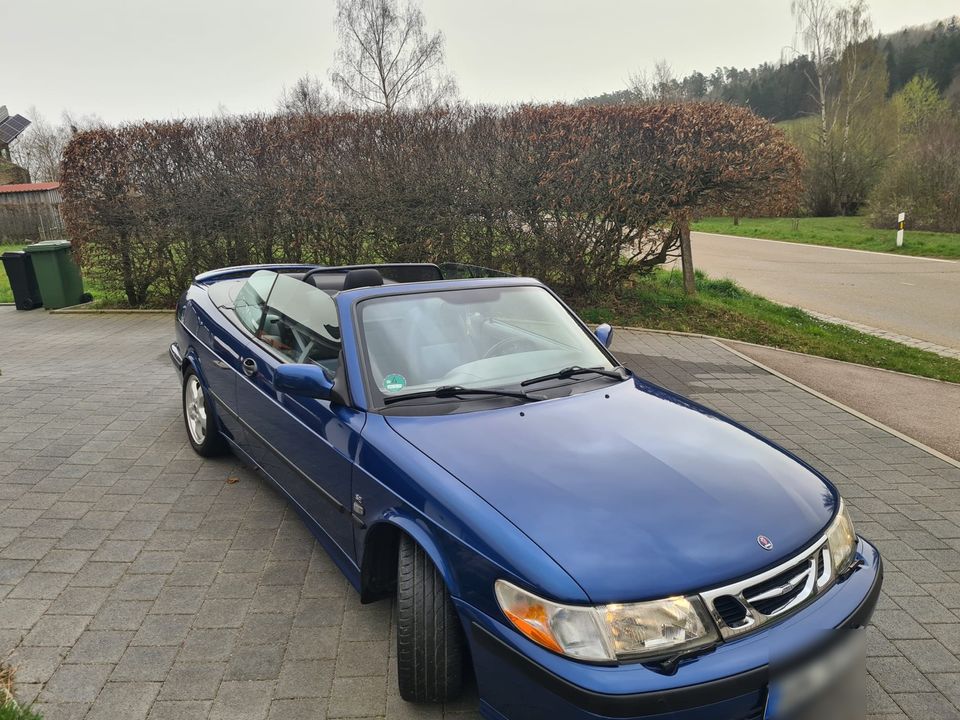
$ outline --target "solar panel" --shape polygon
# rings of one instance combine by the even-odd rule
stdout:
[[[31,123],[23,116],[17,114],[0,121],[0,145],[7,145],[23,132]]]

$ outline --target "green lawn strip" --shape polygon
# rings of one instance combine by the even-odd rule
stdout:
[[[960,361],[859,332],[845,326],[820,321],[798,309],[780,305],[748,292],[730,280],[714,280],[697,273],[698,294],[692,299],[683,293],[681,274],[676,271],[657,270],[650,274],[639,277],[612,300],[601,304],[581,304],[578,310],[587,322],[608,322],[619,325],[707,334],[937,379],[960,383]]]
[[[8,701],[0,705],[0,720],[42,720],[42,716],[33,711],[28,707],[22,707],[13,703]]]
[[[692,229],[697,231],[819,245],[919,256],[946,258],[960,258],[960,234],[906,230],[903,248],[896,248],[896,230],[870,228],[865,217],[828,217],[819,218],[741,218],[738,225],[734,226],[732,218],[705,218],[693,223]]]

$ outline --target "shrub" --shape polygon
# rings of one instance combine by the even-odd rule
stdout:
[[[929,124],[922,133],[907,140],[896,157],[890,160],[870,201],[870,221],[875,228],[895,228],[899,212],[906,212],[908,226],[913,229],[960,233],[960,121],[954,118],[945,118]]]
[[[122,291],[130,304],[171,305],[195,274],[215,267],[256,262],[284,261],[341,264],[381,261],[459,261],[538,277],[573,297],[609,292],[630,275],[665,262],[676,249],[681,226],[696,212],[785,212],[795,207],[800,164],[798,153],[773,126],[743,108],[707,103],[615,107],[527,106],[508,109],[459,107],[427,112],[262,116],[142,124],[77,133],[65,150],[63,171],[64,216],[86,270],[108,289]]]

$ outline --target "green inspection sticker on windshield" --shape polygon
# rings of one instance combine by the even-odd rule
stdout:
[[[386,391],[393,393],[401,391],[406,387],[407,383],[406,378],[402,375],[393,373],[386,376],[383,381],[383,386]]]

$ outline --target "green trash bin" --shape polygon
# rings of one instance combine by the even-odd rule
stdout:
[[[76,305],[89,300],[89,296],[84,293],[82,280],[79,269],[72,256],[72,244],[66,240],[49,240],[26,246],[23,250],[30,254],[37,281],[45,308],[54,309]]]

